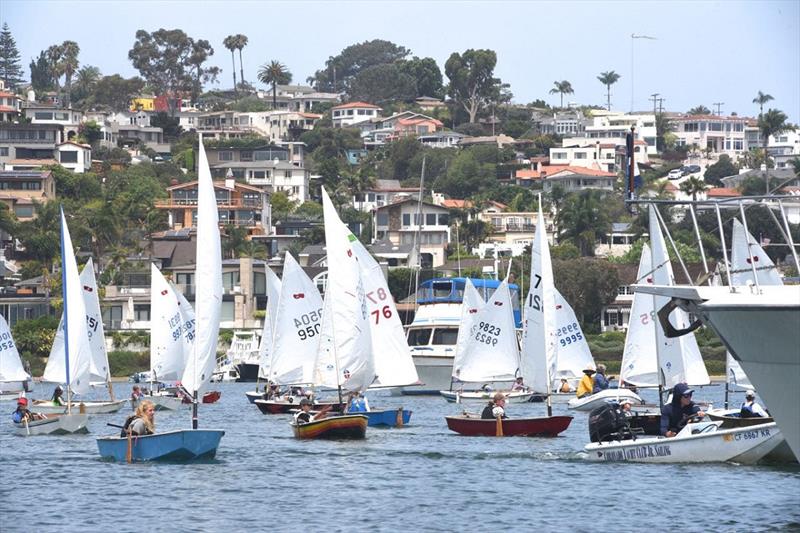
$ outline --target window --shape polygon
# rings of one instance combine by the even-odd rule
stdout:
[[[354,112],[354,110],[350,109],[351,110],[347,110],[347,116],[353,116]]]
[[[134,312],[133,321],[150,321],[150,304],[134,304]]]
[[[258,294],[261,295],[266,294],[266,274],[259,272],[254,272],[253,277],[253,288],[254,294]]]
[[[735,123],[733,129],[733,131],[737,132],[741,132],[744,131],[744,124],[740,123]]]
[[[102,317],[105,328],[112,329],[119,329],[122,321],[122,306],[102,307]]]
[[[402,220],[403,226],[409,226],[411,223],[411,215],[407,213],[406,213],[402,215]]]
[[[716,122],[713,122],[709,123],[709,131],[723,131],[722,123]]]
[[[0,147],[0,157],[7,157],[9,154],[9,148],[7,147]]]
[[[426,214],[425,215],[425,225],[436,225],[436,214],[430,213]]]
[[[53,113],[51,112],[35,112],[34,117],[37,120],[53,120]]]
[[[240,154],[240,161],[244,161],[248,162],[253,161],[253,151],[241,151]]]
[[[740,151],[743,150],[743,141],[741,140],[734,140],[734,150]]]
[[[366,115],[366,110],[362,109],[359,109],[358,111],[358,115]]]
[[[60,159],[61,163],[78,163],[78,151],[61,151],[60,154]]]
[[[233,321],[235,316],[234,311],[234,301],[223,301],[221,307],[221,311],[220,322],[228,322]]]
[[[553,159],[567,159],[567,153],[565,152],[553,152]]]
[[[444,226],[445,226],[449,225],[449,215],[447,214],[439,214],[438,217],[438,224]]]
[[[431,336],[431,328],[421,328],[419,329],[409,329],[408,334],[408,343],[410,347],[419,346],[428,346]]]
[[[685,123],[684,126],[684,131],[687,132],[695,132],[699,131],[698,124],[698,123],[694,122],[696,123]]]
[[[266,179],[266,171],[252,171],[251,175],[253,179]]]
[[[220,151],[218,155],[219,161],[233,161],[233,152],[231,151]]]
[[[337,110],[333,112],[333,116],[335,117],[339,117],[341,115],[341,111]]]
[[[455,345],[457,341],[458,335],[458,328],[436,328],[434,331],[432,345]]]
[[[14,207],[14,211],[15,215],[19,218],[25,218],[32,217],[34,213],[34,209],[33,206],[28,206],[18,205]]]
[[[587,159],[587,154],[584,152],[577,152],[575,155],[575,159]]]
[[[389,222],[389,219],[388,214],[384,213],[378,213],[377,216],[377,223],[376,221],[377,226],[388,226]]]

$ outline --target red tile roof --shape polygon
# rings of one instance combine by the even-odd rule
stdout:
[[[445,199],[440,206],[452,209],[462,209],[467,208],[472,206],[473,204],[470,200],[454,199]],[[493,201],[486,202],[493,206],[504,210],[507,206],[499,202]]]
[[[738,189],[732,188],[726,188],[720,187],[718,188],[713,188],[708,190],[706,194],[708,198],[720,198],[735,197],[742,196]]]
[[[358,101],[360,102],[353,102],[336,106],[331,109],[339,109],[358,108],[381,109],[380,107],[375,105]]]
[[[587,176],[608,177],[615,177],[616,174],[595,168],[590,168],[571,165],[548,165],[540,167],[540,171],[525,169],[517,170],[514,176],[518,179],[540,179],[564,172]]]

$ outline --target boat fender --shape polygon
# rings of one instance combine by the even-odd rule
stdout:
[[[401,407],[397,409],[396,418],[396,426],[398,427],[402,427],[403,425],[403,408]]]

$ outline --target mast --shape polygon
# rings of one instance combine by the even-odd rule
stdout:
[[[419,194],[417,214],[417,230],[414,241],[414,249],[417,262],[415,273],[415,293],[419,286],[419,281],[421,266],[421,259],[420,255],[421,241],[422,215],[422,208],[424,188],[426,161],[426,157],[423,158],[421,173]],[[416,306],[416,297],[415,299],[415,308]]]
[[[61,270],[62,278],[63,323],[64,333],[65,374],[66,378],[67,398],[67,413],[71,415],[71,397],[70,376],[69,353],[69,338],[68,315],[67,280],[67,274],[65,240],[65,231],[66,223],[62,205],[60,206],[61,222],[61,230],[60,243],[62,258]]]

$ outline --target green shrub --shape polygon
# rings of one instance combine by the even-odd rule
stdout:
[[[117,350],[108,353],[109,365],[112,376],[128,376],[135,373],[149,370],[150,362],[149,352],[138,352]]]

